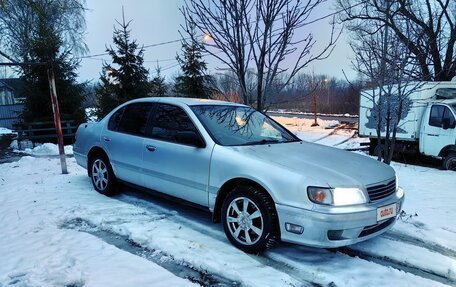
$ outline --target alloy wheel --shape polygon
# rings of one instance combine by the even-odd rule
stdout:
[[[100,159],[96,159],[92,164],[92,180],[96,188],[100,191],[104,191],[107,187],[109,178],[108,169],[105,163]]]
[[[258,242],[262,235],[264,228],[263,216],[259,208],[253,201],[246,197],[238,197],[231,201],[228,207],[226,217],[228,228],[232,236],[240,243],[246,245],[252,245]]]

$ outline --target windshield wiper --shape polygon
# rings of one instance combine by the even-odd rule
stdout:
[[[262,145],[272,143],[278,143],[282,142],[276,139],[261,139],[263,140],[248,142],[241,145]]]

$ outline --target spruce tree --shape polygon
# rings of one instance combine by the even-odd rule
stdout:
[[[151,92],[151,96],[165,96],[167,93],[167,87],[165,82],[165,78],[161,75],[161,68],[157,65],[155,77],[151,80],[150,84]]]
[[[85,121],[85,113],[82,107],[82,103],[84,99],[84,84],[77,84],[76,79],[77,75],[75,71],[79,65],[79,62],[70,58],[71,54],[70,51],[63,51],[63,42],[61,37],[54,27],[47,22],[44,15],[38,22],[28,53],[24,59],[27,62],[32,62],[51,63],[54,71],[56,88],[59,102],[60,115],[62,120],[73,120],[76,125]],[[48,66],[33,66],[23,66],[21,78],[24,80],[25,107],[22,116],[23,121],[27,122],[42,121],[53,121],[53,110],[51,102],[47,70]]]
[[[182,39],[182,58],[177,55],[177,59],[180,65],[183,74],[175,78],[174,91],[179,95],[195,98],[210,98],[211,94],[211,90],[210,85],[211,81],[211,77],[206,74],[207,66],[206,62],[202,59],[203,44],[196,40],[197,36],[192,28],[190,40]]]
[[[148,82],[148,71],[144,66],[144,48],[138,48],[137,40],[131,40],[129,26],[131,21],[126,23],[124,15],[122,23],[116,21],[120,28],[114,28],[113,39],[116,49],[110,47],[106,49],[112,59],[112,64],[104,63],[100,77],[101,83],[96,90],[98,100],[97,111],[97,115],[100,119],[110,112],[115,107],[125,102],[136,98],[147,97],[150,92],[150,86]]]

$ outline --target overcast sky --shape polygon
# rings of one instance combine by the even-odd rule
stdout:
[[[123,5],[126,19],[132,19],[131,30],[132,38],[137,40],[140,45],[148,45],[180,39],[178,31],[184,19],[177,8],[183,5],[183,0],[98,0],[96,1],[87,1],[88,10],[86,14],[87,28],[86,42],[90,50],[89,55],[104,53],[106,45],[111,45],[113,28],[116,19],[121,21]],[[311,73],[313,69],[316,74],[325,74],[343,79],[342,68],[351,79],[357,75],[352,71],[350,63],[353,54],[347,44],[345,33],[339,40],[335,49],[329,58],[322,61],[315,62],[303,71]],[[180,42],[146,49],[144,57],[146,66],[153,75],[158,61],[167,80],[178,73],[179,69],[175,58],[181,47]],[[299,31],[304,36],[311,31],[318,43],[313,47],[315,52],[322,48],[329,39],[330,31],[329,18],[305,27]],[[102,59],[109,60],[109,56],[100,56],[93,59],[83,59],[79,71],[80,80],[98,80],[102,65]],[[315,10],[311,18],[315,19],[333,12],[333,0],[329,1]],[[215,72],[215,69],[224,66],[217,60],[208,56],[204,59],[208,62],[210,72]],[[286,64],[293,64],[293,58],[288,58]]]

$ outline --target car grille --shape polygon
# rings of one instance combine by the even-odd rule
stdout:
[[[377,201],[387,197],[393,194],[396,190],[396,183],[395,179],[385,184],[377,185],[369,187],[367,187],[367,191],[370,199],[372,201]]]

